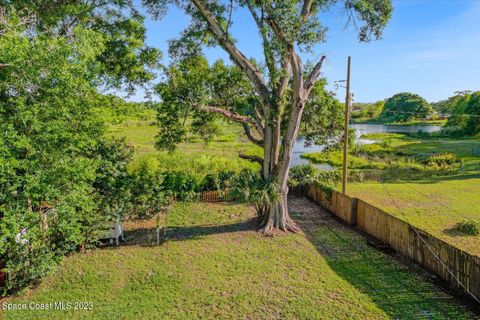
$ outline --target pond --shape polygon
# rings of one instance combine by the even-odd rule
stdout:
[[[422,131],[425,132],[436,132],[441,130],[443,126],[429,125],[414,125],[408,126],[396,125],[374,124],[350,124],[349,127],[355,129],[356,142],[360,144],[365,144],[374,143],[374,140],[364,139],[360,137],[363,135],[373,133],[382,133],[386,132],[391,133],[405,133]],[[324,149],[324,145],[317,145],[305,146],[305,138],[301,136],[297,138],[297,139],[293,149],[292,162],[291,166],[295,166],[309,163],[309,160],[300,157],[305,153],[319,152]],[[314,164],[318,169],[329,170],[334,169],[331,165],[325,164]]]

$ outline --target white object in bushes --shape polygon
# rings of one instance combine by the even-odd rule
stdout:
[[[25,245],[29,243],[29,240],[26,238],[25,237],[27,233],[27,228],[23,228],[16,236],[15,239],[16,243],[20,244]]]
[[[124,240],[124,232],[123,223],[111,221],[107,223],[108,227],[108,231],[105,234],[103,238],[104,239],[109,239],[109,240],[112,245],[115,241],[115,245],[119,245],[120,240]]]

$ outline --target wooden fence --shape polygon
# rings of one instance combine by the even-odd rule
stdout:
[[[199,200],[203,202],[224,202],[229,201],[231,200],[230,193],[227,191],[208,191],[201,193],[199,196]]]
[[[318,186],[310,185],[307,189],[307,196],[345,222],[362,230],[377,239],[385,243],[398,252],[419,264],[429,271],[448,283],[450,288],[468,294],[467,290],[480,300],[480,257],[468,253],[416,227],[414,228],[408,223],[360,199],[350,197],[335,191],[330,195],[323,191]]]

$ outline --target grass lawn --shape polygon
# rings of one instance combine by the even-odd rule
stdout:
[[[431,178],[424,180],[381,184],[376,182],[353,183],[348,186],[348,194],[360,198],[393,214],[410,222],[414,225],[438,236],[448,242],[473,254],[480,256],[480,236],[461,235],[451,230],[455,224],[467,218],[475,219],[480,222],[480,175],[463,175]],[[390,195],[394,198],[401,211],[398,210]]]
[[[166,242],[159,246],[152,246],[155,219],[130,223],[127,227],[129,240],[122,247],[101,249],[67,257],[55,273],[45,279],[37,288],[10,299],[9,302],[91,301],[95,304],[92,310],[57,311],[10,311],[3,314],[4,319],[196,319],[407,319],[474,319],[475,315],[467,307],[413,270],[392,257],[369,247],[360,235],[340,224],[311,202],[303,198],[291,200],[291,210],[305,233],[267,238],[255,232],[254,211],[245,205],[176,203],[171,209],[165,219],[169,229]]]

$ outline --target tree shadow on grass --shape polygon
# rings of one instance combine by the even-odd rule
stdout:
[[[418,266],[397,255],[379,250],[371,245],[374,241],[333,218],[330,214],[313,202],[305,198],[299,198],[293,197],[290,201],[290,208],[292,216],[304,232],[306,236],[328,263],[332,270],[372,301],[390,317],[394,319],[475,319],[480,316],[479,310],[467,306],[465,302],[439,286],[436,279],[431,276]]]
[[[206,225],[184,226],[175,226],[167,227],[166,233],[161,235],[161,242],[163,243],[167,241],[178,241],[193,240],[212,235],[223,234],[246,231],[255,231],[257,226],[257,221],[256,217],[251,219],[231,224],[219,225]],[[155,227],[143,227],[130,230],[126,230],[124,233],[126,241],[121,245],[132,245],[149,246],[156,245],[157,238],[156,229]]]

